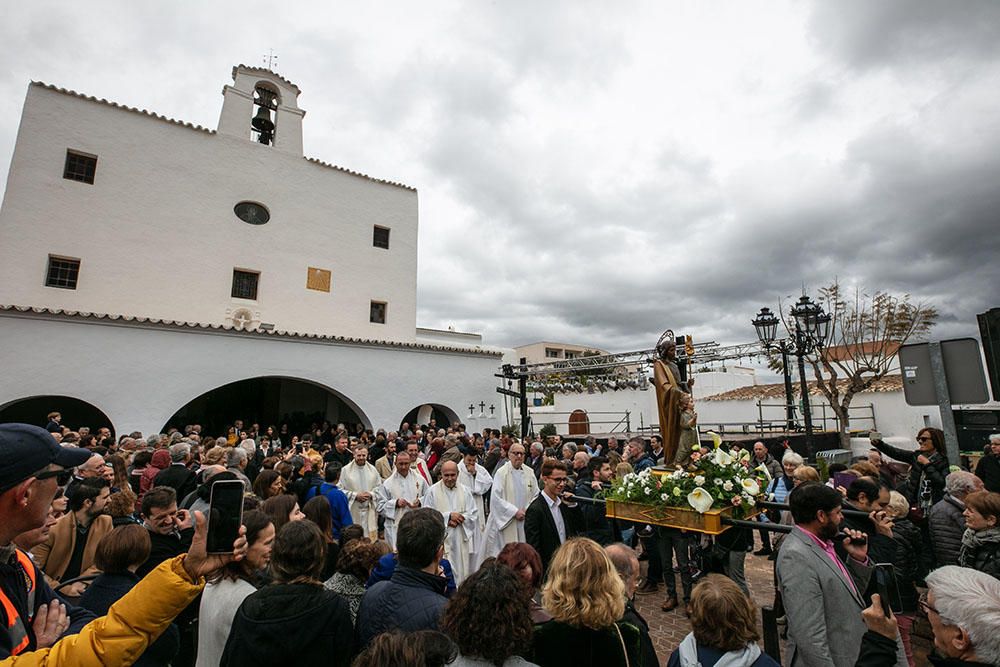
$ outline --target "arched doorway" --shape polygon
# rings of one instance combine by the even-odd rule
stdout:
[[[310,381],[293,378],[272,376],[246,379],[230,383],[208,391],[193,399],[178,410],[163,427],[162,432],[171,427],[183,430],[187,424],[201,424],[202,433],[217,436],[225,434],[225,429],[239,418],[248,427],[255,422],[262,430],[269,426],[279,427],[286,422],[289,426],[289,433],[303,434],[315,425],[344,423],[352,433],[358,424],[370,429],[370,420],[352,400],[327,387]]]
[[[47,424],[47,415],[51,412],[59,412],[62,416],[62,424],[74,430],[86,425],[95,434],[99,428],[108,427],[115,435],[115,430],[111,421],[104,412],[92,404],[76,398],[60,395],[44,395],[24,398],[10,402],[0,407],[0,423],[24,423],[37,425],[43,427]]]
[[[579,435],[589,435],[590,431],[589,419],[585,410],[574,410],[570,415],[568,422],[568,433],[570,436]]]
[[[400,427],[404,423],[409,423],[412,429],[415,425],[429,425],[433,419],[437,428],[443,428],[460,423],[461,421],[456,412],[446,406],[439,404],[423,404],[411,410],[400,422]]]

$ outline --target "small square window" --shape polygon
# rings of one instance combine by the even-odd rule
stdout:
[[[234,269],[233,274],[231,297],[252,300],[256,300],[257,296],[259,277],[260,273],[256,272]]]
[[[50,287],[75,290],[77,287],[80,264],[80,260],[53,256],[49,256],[45,286]]]
[[[95,180],[97,157],[75,152],[71,150],[67,150],[64,172],[64,178],[90,184],[93,184]]]
[[[387,303],[383,302],[371,301],[370,306],[370,323],[385,324],[386,320]]]
[[[389,245],[390,229],[388,228],[378,226],[374,226],[373,237],[373,246],[378,248],[389,249]]]

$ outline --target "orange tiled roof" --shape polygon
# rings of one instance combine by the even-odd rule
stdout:
[[[777,398],[782,400],[785,395],[784,383],[774,383],[742,387],[703,398],[700,400],[707,401],[752,400]],[[888,375],[876,381],[871,387],[860,393],[878,393],[898,391],[902,391],[902,379],[900,375]],[[810,382],[809,387],[809,395],[814,396],[823,395],[815,382]],[[847,387],[847,380],[839,379],[838,384],[842,391]],[[793,381],[793,394],[799,394],[799,385],[797,381]]]

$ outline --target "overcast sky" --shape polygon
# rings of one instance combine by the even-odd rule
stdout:
[[[55,3],[36,0],[5,6],[0,74],[0,184],[5,182],[27,84],[35,79],[215,128],[233,64],[259,65],[269,47],[278,54],[278,72],[301,87],[306,155],[419,189],[418,325],[481,332],[488,343],[507,346],[543,339],[587,344],[615,351],[650,348],[665,328],[726,344],[753,340],[751,321],[759,307],[833,281],[910,294],[941,309],[938,337],[976,334],[975,314],[1000,303],[1000,2],[887,0],[800,2],[406,2],[391,3],[119,2]]]

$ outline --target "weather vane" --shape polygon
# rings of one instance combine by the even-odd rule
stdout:
[[[268,70],[275,71],[277,67],[278,63],[278,56],[274,53],[273,49],[269,49],[269,53],[262,57],[263,63]]]

